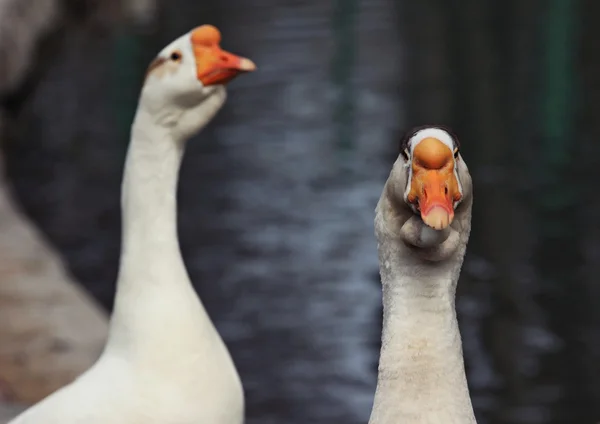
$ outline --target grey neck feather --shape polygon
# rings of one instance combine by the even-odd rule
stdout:
[[[404,205],[397,194],[403,192],[405,179],[400,175],[401,167],[395,166],[377,207],[375,222],[382,284],[384,317],[378,380],[370,424],[475,424],[464,368],[461,340],[455,311],[455,291],[470,232],[472,199],[470,195],[471,185],[466,166],[463,171],[468,194],[457,208],[455,218],[450,227],[443,231],[434,231],[428,227]]]

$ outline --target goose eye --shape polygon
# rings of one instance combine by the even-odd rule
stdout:
[[[177,51],[173,51],[170,56],[170,60],[177,62],[181,61],[182,57],[182,56],[181,52]]]
[[[409,153],[408,149],[406,149],[402,151],[402,154],[406,161],[407,160],[408,162],[409,158]]]
[[[459,150],[460,149],[456,148],[454,150],[454,158],[457,159],[459,154]]]

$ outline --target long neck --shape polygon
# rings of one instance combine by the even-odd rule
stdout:
[[[370,424],[454,424],[475,423],[465,375],[461,341],[455,310],[455,293],[457,281],[465,250],[468,233],[461,241],[458,251],[451,259],[441,262],[425,262],[410,254],[406,246],[398,239],[387,235],[379,237],[379,254],[383,291],[384,319],[378,381]]]
[[[191,286],[180,252],[177,234],[176,190],[181,159],[183,152],[183,141],[175,140],[166,127],[154,123],[151,114],[139,108],[134,122],[126,161],[122,186],[122,243],[121,258],[115,303],[112,320],[111,339],[120,337],[122,331],[127,331],[126,338],[131,339],[131,334],[141,334],[139,328],[154,312],[148,309],[161,297],[180,292],[193,294]]]

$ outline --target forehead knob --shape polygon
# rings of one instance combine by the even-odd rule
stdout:
[[[221,41],[221,34],[219,30],[215,27],[211,25],[202,25],[192,30],[191,35],[192,43],[202,45],[209,46],[218,45]]]
[[[443,168],[447,163],[451,161],[453,157],[453,153],[449,147],[441,141],[433,137],[427,137],[419,142],[415,147],[413,153],[415,161],[424,168],[434,170]]]

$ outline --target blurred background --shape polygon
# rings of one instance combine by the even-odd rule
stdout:
[[[373,224],[374,208],[397,152],[400,134],[416,124],[445,123],[457,131],[476,186],[473,229],[459,287],[457,304],[471,393],[479,424],[594,424],[600,420],[600,224],[600,57],[598,53],[600,3],[596,0],[259,0],[3,0],[0,9],[0,307],[0,421],[65,384],[91,364],[101,349],[113,300],[120,247],[120,183],[131,123],[146,66],[163,45],[199,24],[212,23],[222,30],[224,48],[251,58],[260,69],[231,83],[228,103],[209,127],[189,143],[179,186],[179,223],[182,252],[196,288],[231,352],[245,385],[248,424],[367,423],[374,394],[381,325],[381,297]]]

